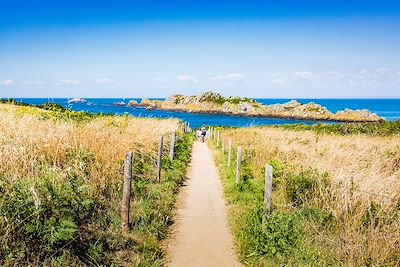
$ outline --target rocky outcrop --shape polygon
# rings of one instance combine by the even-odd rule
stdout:
[[[363,119],[367,121],[375,121],[381,119],[380,117],[375,114],[370,112],[370,111],[365,109],[359,110],[354,110],[346,109],[343,111],[338,111],[335,115],[336,118],[340,120],[352,119],[355,120]]]
[[[134,107],[138,106],[138,102],[135,100],[130,100],[128,104],[128,107]]]
[[[139,106],[144,107],[151,107],[155,106],[155,104],[147,98],[142,98],[141,102],[140,102]]]
[[[150,100],[146,98],[142,98],[142,99],[139,105],[137,106],[145,108],[147,110],[158,109],[162,109],[162,101],[158,100]]]
[[[146,108],[186,112],[203,113],[232,115],[256,117],[291,118],[295,119],[310,120],[348,121],[351,122],[369,122],[381,120],[380,117],[366,110],[348,110],[340,111],[335,114],[331,113],[327,108],[313,102],[302,104],[295,100],[282,104],[264,105],[252,99],[239,97],[225,97],[217,93],[210,92],[206,92],[196,96],[173,95],[162,101],[152,101],[144,98],[139,105]]]

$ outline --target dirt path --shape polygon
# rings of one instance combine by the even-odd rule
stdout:
[[[192,160],[187,183],[187,186],[183,188],[178,201],[177,222],[173,230],[173,236],[168,245],[168,266],[204,266],[208,267],[215,266],[241,266],[237,261],[233,247],[232,237],[227,223],[225,206],[222,189],[215,164],[210,150],[205,143],[195,142],[192,154]]]

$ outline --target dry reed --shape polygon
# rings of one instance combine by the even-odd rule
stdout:
[[[318,226],[309,221],[303,226],[312,234],[306,237],[306,242],[332,255],[340,264],[354,266],[366,265],[375,266],[385,265],[394,266],[400,266],[400,223],[398,219],[398,210],[400,190],[400,135],[385,137],[362,135],[352,135],[344,136],[324,134],[318,134],[311,131],[294,131],[277,128],[246,128],[225,130],[224,135],[225,139],[231,138],[235,147],[241,145],[246,152],[245,160],[256,177],[262,177],[263,164],[271,160],[278,160],[290,169],[299,172],[311,169],[317,170],[320,174],[327,173],[335,186],[333,192],[320,192],[307,204],[316,207],[320,207],[336,217],[336,227],[329,231],[320,231]],[[275,205],[280,201],[279,196],[275,196]]]
[[[86,123],[77,123],[73,121],[67,121],[41,118],[47,111],[29,107],[23,107],[8,105],[0,105],[0,172],[12,179],[28,178],[37,176],[37,168],[43,160],[53,166],[54,170],[61,169],[70,153],[76,151],[85,151],[94,155],[97,167],[92,169],[91,177],[95,178],[92,182],[101,183],[106,179],[114,179],[118,174],[118,167],[126,152],[136,150],[156,156],[157,144],[160,135],[168,134],[177,129],[178,125],[178,120],[161,120],[126,117],[101,117],[95,118]]]

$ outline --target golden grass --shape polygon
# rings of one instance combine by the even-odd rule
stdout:
[[[307,220],[303,227],[311,234],[305,237],[306,243],[330,254],[342,265],[349,266],[400,266],[400,223],[398,219],[400,187],[400,136],[396,135],[389,137],[376,137],[365,135],[352,135],[344,136],[324,134],[318,134],[311,131],[294,131],[277,128],[263,127],[265,128],[245,128],[224,130],[223,136],[225,145],[230,138],[234,147],[241,145],[245,151],[244,157],[255,177],[263,179],[262,172],[265,165],[269,160],[279,160],[288,168],[298,172],[304,171],[312,168],[321,173],[328,173],[331,180],[335,186],[332,193],[318,192],[316,196],[306,204],[312,207],[319,207],[335,216],[337,225],[333,230],[321,231],[318,225]],[[272,198],[275,205],[282,205],[283,197],[278,193]],[[354,191],[351,195],[352,181]],[[379,208],[374,210],[375,203]]]
[[[243,146],[246,150],[253,151],[251,162],[256,163],[252,169],[257,170],[258,164],[267,161],[272,158],[276,158],[299,169],[310,167],[315,168],[322,172],[328,172],[333,180],[348,186],[352,179],[356,185],[357,189],[394,198],[397,198],[400,192],[400,136],[396,135],[391,137],[374,137],[363,135],[340,136],[334,135],[320,135],[310,131],[295,131],[273,128],[250,128],[233,130],[225,132],[225,138],[231,138],[234,144]],[[383,201],[388,198],[379,198]]]
[[[86,123],[78,123],[71,120],[59,120],[40,116],[50,112],[31,107],[22,107],[2,104],[0,108],[0,171],[9,178],[14,179],[33,177],[37,176],[37,168],[41,161],[45,161],[61,171],[62,167],[70,153],[76,151],[85,151],[94,154],[97,167],[92,168],[91,176],[100,186],[105,179],[112,179],[119,175],[119,169],[115,169],[123,159],[126,152],[138,150],[155,156],[160,135],[165,135],[177,129],[178,125],[178,120],[162,120],[126,117],[106,117],[102,116],[92,119]]]

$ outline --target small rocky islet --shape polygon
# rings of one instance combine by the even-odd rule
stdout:
[[[141,107],[149,110],[153,109],[169,111],[212,114],[228,115],[250,117],[279,118],[306,120],[337,121],[340,122],[376,122],[384,119],[366,109],[358,110],[347,109],[334,113],[330,112],[327,108],[313,102],[302,104],[295,100],[282,104],[264,105],[250,98],[238,97],[225,97],[220,94],[212,92],[206,92],[195,96],[173,95],[163,100],[150,100],[144,97],[139,104],[136,100],[129,101],[128,106],[133,107]]]

